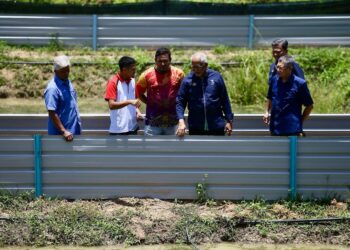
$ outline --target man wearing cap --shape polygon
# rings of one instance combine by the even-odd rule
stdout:
[[[70,62],[68,57],[64,55],[54,57],[54,70],[55,74],[54,77],[50,80],[44,93],[46,108],[49,114],[48,125],[48,135],[62,135],[66,141],[73,141],[73,135],[79,135],[81,132],[81,124],[77,102],[77,94],[70,80],[68,79],[70,71]]]

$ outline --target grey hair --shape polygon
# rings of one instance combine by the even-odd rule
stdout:
[[[196,52],[196,53],[192,55],[191,60],[191,61],[195,60],[199,60],[200,63],[204,63],[207,64],[208,62],[206,54],[202,52]]]
[[[279,62],[281,62],[284,66],[285,67],[291,69],[293,69],[294,61],[295,63],[294,59],[290,56],[283,56],[279,58],[278,61]]]

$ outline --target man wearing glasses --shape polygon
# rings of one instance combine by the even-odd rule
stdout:
[[[139,99],[146,104],[145,131],[145,135],[175,135],[177,122],[175,104],[176,106],[176,97],[179,87],[184,76],[184,74],[182,70],[175,67],[171,66],[171,53],[169,49],[165,48],[159,48],[155,54],[155,67],[150,68],[141,74],[136,85],[136,94]]]
[[[271,79],[267,96],[267,100],[265,112],[263,119],[265,124],[269,125],[271,135],[284,136],[296,135],[301,136],[303,135],[303,123],[309,116],[313,108],[313,100],[311,96],[305,80],[292,73],[294,62],[292,58],[288,56],[283,56],[278,59],[277,67],[277,75]],[[305,107],[303,111],[302,110],[303,104]]]
[[[233,115],[229,99],[224,81],[219,72],[209,69],[206,55],[201,52],[197,52],[192,56],[191,61],[192,70],[184,79],[181,85],[177,96],[176,107],[177,116],[179,120],[178,124],[177,135],[181,137],[185,135],[186,126],[184,118],[184,112],[187,106],[189,112],[188,116],[189,134],[192,135],[226,135],[224,134],[231,135],[233,123]]]

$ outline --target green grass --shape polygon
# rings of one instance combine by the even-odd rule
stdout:
[[[154,50],[138,48],[102,48],[96,51],[83,47],[65,47],[53,42],[43,47],[19,46],[10,46],[3,42],[0,45],[0,62],[13,61],[23,61],[50,62],[55,55],[66,54],[70,56],[73,63],[87,62],[96,64],[90,65],[76,65],[72,66],[70,78],[78,93],[79,99],[79,105],[82,113],[103,113],[108,111],[103,100],[106,83],[117,70],[117,60],[124,55],[133,56],[138,62],[136,79],[144,69],[152,66],[154,58]],[[210,67],[221,72],[225,80],[231,101],[233,112],[238,113],[259,113],[263,111],[267,89],[267,77],[269,66],[272,61],[270,48],[262,48],[251,50],[220,45],[212,48],[205,49],[208,55]],[[315,47],[290,47],[290,53],[305,71],[306,79],[315,103],[313,113],[350,113],[350,61],[350,48],[346,47],[319,48]],[[38,113],[45,112],[41,106],[41,99],[47,83],[52,76],[52,65],[20,65],[0,63],[0,91],[1,113],[19,113],[23,112]],[[187,74],[190,69],[190,56],[196,51],[203,48],[189,48],[171,47],[173,62],[181,62],[180,66]],[[227,63],[239,63],[231,65],[224,65]]]
[[[17,2],[37,3],[38,4],[48,3],[57,4],[79,4],[83,5],[90,4],[106,4],[129,3],[136,3],[149,2],[153,0],[17,0]],[[323,0],[188,0],[191,2],[203,2],[222,3],[245,4],[252,4],[256,3],[265,4],[273,3],[290,2],[320,2]]]
[[[34,198],[32,193],[22,193],[15,195],[1,190],[0,195],[0,209],[1,213],[0,228],[0,247],[9,245],[46,246],[58,246],[62,245],[81,246],[94,246],[124,244],[129,245],[135,245],[143,242],[147,244],[171,243],[184,244],[201,244],[205,242],[216,242],[220,241],[241,242],[242,238],[249,234],[257,240],[267,239],[262,242],[291,243],[298,236],[307,237],[309,242],[315,240],[319,242],[325,242],[330,239],[345,246],[348,242],[349,231],[348,222],[330,223],[323,225],[311,224],[297,225],[275,224],[268,221],[276,219],[290,219],[342,217],[350,217],[350,212],[348,208],[340,209],[330,204],[330,200],[314,201],[300,201],[296,202],[283,200],[272,203],[261,200],[236,202],[224,201],[217,201],[209,205],[179,201],[175,202],[145,199],[130,198],[128,202],[122,203],[117,200],[93,201],[69,201],[51,198]],[[267,222],[245,227],[239,225],[243,221],[254,221],[257,220],[266,220]],[[138,238],[137,227],[145,231],[144,238]],[[228,216],[222,213],[229,210],[232,215]],[[129,202],[133,199],[134,205]]]

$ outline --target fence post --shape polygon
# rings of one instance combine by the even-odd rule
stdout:
[[[296,181],[297,175],[297,136],[291,136],[289,137],[290,145],[290,196],[292,200],[295,200],[297,195],[297,186]]]
[[[248,47],[249,49],[253,49],[254,43],[254,15],[249,15],[249,24],[248,43]]]
[[[35,163],[34,161],[35,167],[35,178],[34,182],[35,186],[35,195],[36,197],[40,197],[42,194],[42,176],[41,149],[41,135],[36,135],[38,134],[34,135],[34,155]]]
[[[95,14],[93,15],[92,16],[92,22],[93,20],[92,25],[92,47],[95,52],[97,48],[97,15]]]

